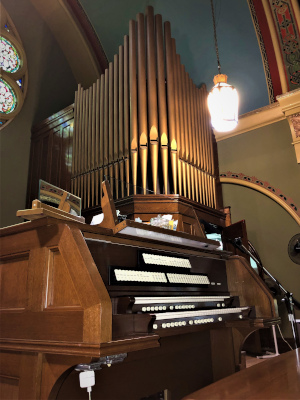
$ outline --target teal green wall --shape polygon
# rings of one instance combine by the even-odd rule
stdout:
[[[1,186],[0,207],[0,227],[7,226],[23,221],[15,216],[17,210],[25,208],[30,146],[31,129],[34,124],[48,117],[73,103],[74,95],[77,85],[70,68],[58,44],[45,23],[28,0],[2,0],[3,5],[9,14],[21,38],[27,56],[28,74],[28,89],[24,104],[22,109],[12,122],[0,131],[0,182]]]
[[[258,251],[264,266],[289,291],[293,293],[296,299],[300,300],[300,266],[289,259],[287,249],[289,241],[295,234],[300,232],[299,226],[289,213],[277,203],[265,195],[259,192],[249,188],[232,184],[222,184],[224,202],[224,206],[231,206],[232,223],[244,219],[246,222],[248,237]],[[292,143],[292,138],[288,122],[285,120],[227,139],[218,142],[220,173],[224,173],[228,171],[254,176],[263,181],[267,181],[273,187],[280,190],[285,195],[293,199],[296,205],[300,207],[300,167],[297,163]],[[284,331],[290,335],[289,324],[285,318],[283,324]]]

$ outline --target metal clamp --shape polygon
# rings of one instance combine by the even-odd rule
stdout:
[[[102,357],[99,358],[99,360],[93,363],[87,364],[78,364],[75,368],[76,371],[88,371],[93,370],[93,371],[97,370],[101,370],[104,365],[105,367],[105,365],[109,367],[113,364],[119,363],[125,361],[123,360],[127,357],[127,353],[120,353],[122,354],[113,355]]]

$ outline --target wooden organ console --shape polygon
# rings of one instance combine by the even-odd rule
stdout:
[[[219,249],[219,243],[205,237],[203,221],[222,228],[225,224],[219,180],[215,140],[209,124],[205,86],[198,89],[182,65],[167,21],[163,33],[161,15],[154,16],[152,7],[148,7],[146,15],[138,14],[137,21],[130,21],[129,32],[109,68],[93,86],[85,90],[79,85],[74,104],[74,131],[71,155],[72,159],[71,192],[82,198],[84,216],[87,221],[102,208],[105,220],[98,226],[92,226],[61,211],[57,214],[35,202],[35,209],[23,215],[32,221],[1,229],[1,265],[0,398],[5,399],[87,399],[87,392],[79,387],[78,371],[92,369],[96,375],[96,384],[92,389],[92,398],[110,400],[177,400],[198,389],[239,370],[241,346],[249,333],[278,322],[272,296],[245,259]],[[160,213],[172,213],[179,225],[176,232],[131,221],[138,216],[145,222]],[[115,213],[113,199],[118,209],[130,218],[119,223]],[[113,192],[110,197],[101,182],[106,176]]]
[[[185,395],[239,370],[241,344],[250,333],[277,321],[272,297],[262,281],[243,258],[218,250],[218,242],[131,221],[123,221],[112,229],[46,216],[1,230],[1,350],[0,391],[2,399],[87,399],[86,391],[80,388],[77,369],[84,368],[96,368],[96,384],[92,390],[92,398],[109,400],[126,399],[180,399]],[[110,369],[105,364],[112,364]]]

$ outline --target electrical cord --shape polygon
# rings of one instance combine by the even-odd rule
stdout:
[[[293,350],[293,349],[290,345],[284,338],[283,336],[280,328],[279,325],[275,325],[277,326],[282,339],[283,339],[284,342],[288,345],[291,350]]]

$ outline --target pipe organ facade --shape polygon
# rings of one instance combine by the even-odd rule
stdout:
[[[221,208],[218,202],[218,162],[215,150],[215,142],[207,106],[207,91],[204,85],[198,88],[185,69],[177,52],[175,40],[171,35],[171,29],[169,21],[163,24],[161,15],[154,15],[152,7],[147,7],[146,15],[138,14],[136,21],[131,20],[129,24],[129,35],[124,36],[124,42],[103,75],[91,87],[84,89],[80,84],[75,95],[73,153],[71,191],[82,199],[84,209],[99,205],[101,197],[101,182],[105,179],[109,179],[114,199],[119,199],[134,194],[177,194],[186,198],[215,209]]]

